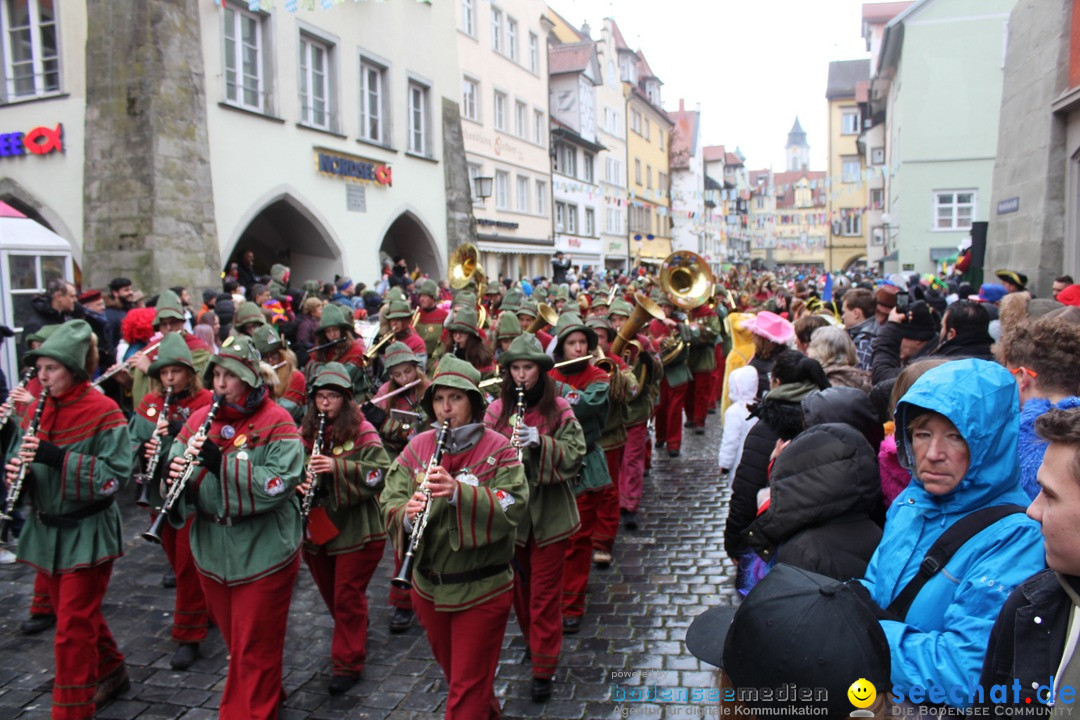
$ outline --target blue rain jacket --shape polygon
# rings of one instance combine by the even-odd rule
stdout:
[[[929,547],[946,529],[962,517],[981,508],[1004,504],[1027,506],[1030,500],[1020,487],[1018,454],[1019,400],[1016,382],[1004,367],[984,360],[969,359],[950,362],[926,372],[901,399],[896,412],[898,456],[908,469],[914,468],[910,432],[905,429],[918,407],[933,410],[947,417],[958,429],[970,448],[970,465],[964,478],[953,491],[938,497],[927,492],[917,477],[895,500],[888,511],[883,537],[869,564],[863,582],[878,605],[886,609],[916,573]],[[977,684],[991,628],[1010,591],[1046,566],[1040,525],[1019,512],[1002,519],[970,539],[923,588],[910,607],[905,622],[881,620],[892,654],[892,683],[902,686],[904,696],[913,685],[969,688]]]

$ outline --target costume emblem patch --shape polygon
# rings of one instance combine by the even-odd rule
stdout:
[[[366,479],[366,483],[371,487],[377,486],[382,479],[382,471],[377,469],[371,471],[367,473]]]
[[[573,390],[566,394],[566,399],[571,405],[575,405],[579,403],[581,396],[579,392],[575,390]]]
[[[514,498],[503,490],[496,490],[495,496],[499,504],[505,513],[506,509],[516,503]]]
[[[268,479],[265,484],[265,491],[268,495],[275,496],[285,491],[286,484],[282,478],[277,476],[275,476]]]
[[[475,487],[478,487],[479,483],[479,479],[473,474],[467,471],[462,471],[454,478],[459,482]]]
[[[119,481],[115,478],[110,478],[101,486],[100,494],[108,496],[111,495],[117,491],[119,487]]]
[[[148,417],[152,418],[156,416],[158,411],[155,406],[151,405],[146,411]]]

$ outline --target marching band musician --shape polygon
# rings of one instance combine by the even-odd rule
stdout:
[[[676,457],[680,455],[683,431],[683,415],[689,383],[692,377],[687,364],[688,349],[684,347],[682,351],[664,360],[664,378],[661,384],[661,394],[656,417],[656,448],[667,447],[669,457]],[[650,336],[661,347],[661,353],[665,353],[663,341],[667,338],[684,341],[688,333],[684,323],[674,318],[675,305],[666,294],[656,291],[652,298],[664,311],[666,318],[662,321],[654,319],[649,324]]]
[[[180,299],[173,291],[167,289],[160,293],[155,309],[155,315],[152,325],[154,330],[166,336],[172,333],[180,333],[191,353],[195,370],[200,373],[204,372],[210,359],[210,348],[197,337],[184,330],[186,319]],[[148,352],[144,350],[134,354],[128,361],[134,368],[131,373],[133,406],[137,407],[150,388],[150,381],[147,375],[150,363],[156,358],[155,351]]]
[[[728,303],[728,292],[723,285],[716,283],[714,287],[715,311],[718,317],[720,332],[714,348],[714,359],[715,367],[711,381],[711,390],[709,402],[710,408],[716,408],[718,402],[721,398],[726,359],[731,350],[732,342],[730,334],[726,331],[728,315],[734,310]]]
[[[488,409],[484,421],[486,426],[506,436],[521,448],[529,487],[528,511],[517,531],[516,561],[519,573],[514,586],[514,608],[532,663],[532,700],[543,703],[551,696],[553,676],[562,644],[562,589],[567,545],[570,537],[580,526],[573,487],[585,453],[584,434],[569,402],[557,394],[555,382],[546,374],[554,364],[534,335],[526,333],[516,337],[502,357],[503,379],[500,396]],[[524,412],[521,424],[515,424],[516,413]],[[520,407],[518,387],[523,389]]]
[[[129,427],[136,455],[141,455],[146,463],[161,451],[161,441],[170,446],[193,411],[210,405],[212,393],[201,386],[188,346],[178,334],[173,333],[163,338],[155,360],[148,368],[148,375],[153,381],[150,392],[146,394],[131,419]],[[176,594],[171,638],[179,645],[170,662],[171,667],[182,670],[190,667],[198,657],[199,645],[207,636],[209,616],[205,599],[191,553],[189,532],[194,516],[189,516],[182,529],[164,525],[161,539],[170,566],[176,577]],[[145,477],[148,501],[155,512],[160,512],[163,499],[160,493],[160,475],[165,469],[165,463],[159,463],[155,477]],[[172,387],[167,417],[164,406],[164,387]]]
[[[588,362],[597,346],[597,334],[584,324],[579,316],[573,313],[563,313],[555,326],[556,345],[553,356],[556,361],[580,361],[550,370],[549,376],[555,381],[564,383],[572,388],[567,397],[582,428],[586,445],[586,452],[581,473],[574,487],[581,526],[568,541],[563,588],[563,634],[578,633],[584,612],[586,591],[592,555],[592,540],[603,495],[600,491],[611,482],[603,450],[598,443],[607,419],[609,403],[609,381],[608,374]]]
[[[431,502],[429,518],[417,552],[415,570],[411,576],[413,603],[449,687],[445,717],[451,720],[500,717],[500,708],[492,685],[511,604],[514,575],[510,565],[514,552],[515,530],[527,514],[528,488],[523,468],[507,438],[483,426],[484,399],[477,386],[481,375],[474,366],[451,355],[442,358],[423,400],[424,410],[440,424],[449,423],[441,461],[435,465],[438,430],[428,430],[413,438],[391,467],[381,499],[387,530],[402,553],[426,503]]]
[[[413,312],[406,301],[392,301],[388,306],[386,311],[381,314],[387,319],[390,331],[394,333],[394,341],[404,343],[412,352],[420,363],[422,371],[427,362],[427,347],[423,338],[415,332],[411,324]]]
[[[374,427],[363,417],[352,398],[352,383],[343,365],[328,362],[320,368],[313,381],[306,413],[301,428],[301,436],[309,455],[308,468],[319,478],[314,494],[306,528],[303,557],[334,620],[334,626],[331,650],[332,672],[329,688],[331,694],[343,693],[355,684],[362,674],[365,666],[368,618],[367,587],[384,552],[385,538],[378,499],[390,461]],[[318,449],[313,446],[317,439],[322,440]]]
[[[501,367],[505,367],[506,363],[501,358],[509,348],[514,339],[522,334],[522,327],[516,315],[511,310],[504,310],[500,314],[496,324],[494,356],[497,364]]]
[[[520,326],[524,329],[528,328],[535,320],[539,312],[538,303],[535,301],[529,300],[522,303],[517,313],[519,320]],[[553,338],[551,334],[540,328],[535,334],[537,338],[545,349],[552,343]]]
[[[287,617],[300,560],[301,522],[296,489],[303,477],[303,449],[297,429],[287,411],[269,398],[259,355],[250,337],[227,338],[205,374],[221,402],[205,436],[200,432],[213,406],[193,412],[172,446],[168,482],[175,482],[186,473],[185,449],[195,454],[196,467],[169,518],[174,527],[182,527],[189,512],[196,513],[190,532],[191,548],[211,615],[220,629],[231,658],[218,716],[228,720],[276,718],[282,698],[282,662]]]
[[[263,360],[273,368],[277,381],[267,386],[271,397],[288,412],[294,421],[299,424],[304,414],[307,383],[303,373],[296,368],[296,356],[288,347],[275,326],[267,323],[258,327],[251,336]]]
[[[424,341],[426,348],[425,352],[430,358],[439,344],[444,328],[444,323],[448,314],[446,310],[438,307],[439,292],[438,286],[434,280],[429,279],[424,281],[419,285],[417,302],[420,314],[414,328]]]
[[[593,329],[598,339],[598,348],[610,361],[615,369],[609,377],[609,410],[607,420],[598,443],[604,452],[611,482],[599,491],[602,497],[599,504],[595,529],[592,537],[593,563],[599,568],[608,568],[612,561],[612,552],[619,525],[621,471],[627,438],[628,400],[637,392],[636,381],[622,357],[613,357],[610,352],[610,346],[615,334],[610,321],[604,316],[592,316],[586,320],[586,325]]]
[[[31,426],[41,400],[45,400],[35,434],[24,434],[16,456],[12,446],[6,470],[8,483],[15,481],[21,464],[29,463],[22,499],[31,506],[18,543],[18,560],[46,575],[49,596],[57,617],[54,644],[56,671],[52,694],[52,718],[76,720],[93,717],[96,706],[117,696],[131,686],[124,661],[101,610],[114,560],[122,555],[124,539],[120,511],[113,499],[131,475],[131,443],[126,421],[115,402],[91,388],[89,381],[98,360],[90,326],[83,320],[71,320],[58,327],[40,347],[26,354],[26,363],[36,365],[39,380],[50,395],[35,399],[22,421],[24,432]]]
[[[408,442],[427,424],[427,417],[421,404],[421,400],[430,382],[420,369],[420,362],[406,345],[395,342],[388,346],[383,357],[383,365],[391,378],[378,389],[376,399],[400,390],[419,379],[419,384],[373,405],[367,402],[361,408],[366,418],[378,429],[383,445],[391,460],[395,459]],[[389,594],[389,604],[394,608],[389,625],[390,633],[403,633],[413,625],[414,615],[410,593],[392,585]],[[408,422],[392,417],[393,409],[416,414],[416,420]],[[395,552],[395,574],[401,569],[402,555]]]
[[[687,364],[691,377],[686,397],[685,410],[689,427],[692,427],[695,434],[704,434],[708,410],[711,409],[709,400],[712,394],[712,379],[716,366],[715,349],[721,330],[719,316],[708,303],[699,306],[690,311],[687,325],[691,334]]]
[[[264,313],[256,303],[248,301],[242,303],[238,306],[234,315],[231,332],[230,334],[234,336],[241,335],[252,337],[257,329],[265,325],[269,324]]]
[[[367,363],[364,353],[364,345],[362,340],[356,337],[353,322],[342,307],[332,303],[323,308],[319,328],[316,333],[316,349],[311,349],[309,362],[305,368],[305,377],[309,381],[313,378],[321,365],[331,362],[338,362],[345,366],[348,373],[353,382],[354,394],[357,398],[366,396],[368,385],[367,375],[364,370]]]
[[[469,363],[481,373],[481,379],[487,379],[494,376],[493,352],[486,342],[479,326],[477,312],[473,306],[465,305],[456,308],[452,321],[447,325],[448,335],[443,347],[443,357],[453,355]]]

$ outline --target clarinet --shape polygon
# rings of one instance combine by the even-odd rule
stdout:
[[[2,513],[0,517],[0,542],[7,542],[11,534],[14,513],[19,504],[22,495],[26,477],[30,466],[30,462],[22,462],[19,466],[16,477],[9,486]],[[38,403],[32,420],[25,434],[36,435],[39,427],[48,395],[48,389],[43,389],[38,399]]]
[[[426,477],[440,463],[450,426],[450,420],[444,420],[439,430],[435,449],[425,471],[425,479],[420,485],[420,489],[425,497],[425,504],[423,509],[415,518],[406,553],[399,572],[390,582],[394,587],[404,590],[410,590],[412,586],[412,575],[415,556],[428,522],[432,505],[430,491],[426,482]]]
[[[170,485],[159,514],[153,521],[149,529],[142,534],[143,539],[158,544],[162,542],[160,534],[162,526],[167,514],[172,511],[197,468],[195,462],[197,455],[192,449],[193,442],[189,442],[183,456],[186,466],[182,475]],[[205,420],[193,437],[192,441],[199,437],[206,438],[208,434],[215,415],[223,399],[221,395],[214,394],[213,403]]]
[[[36,367],[32,366],[25,369],[22,377],[17,387],[24,390],[36,373]],[[9,406],[0,417],[0,429],[4,428],[14,413],[16,404],[12,401]]]
[[[141,507],[149,507],[149,483],[153,481],[162,455],[167,452],[168,446],[162,437],[159,441],[158,452],[154,454],[148,462],[143,473],[139,473],[134,476],[134,480],[140,487],[140,494],[135,503]],[[160,417],[167,420],[171,405],[173,390],[172,386],[167,385]]]
[[[312,470],[312,460],[310,459],[305,472],[309,487],[304,496],[301,503],[301,514],[304,521],[308,519],[313,504],[316,491],[319,481],[319,475]],[[319,412],[319,423],[318,430],[313,443],[311,457],[321,453],[324,431],[326,415],[324,412]]]
[[[517,431],[520,426],[524,423],[526,408],[524,400],[525,388],[522,384],[516,387],[517,397],[517,403],[515,409],[515,414],[512,421],[512,436],[511,445],[517,450],[517,457],[519,462],[523,462],[523,447],[518,438]]]

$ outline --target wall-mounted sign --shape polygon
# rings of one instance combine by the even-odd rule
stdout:
[[[55,152],[64,152],[62,124],[57,124],[56,128],[37,127],[27,132],[12,132],[0,134],[0,157],[12,157],[26,155],[27,153],[37,155],[46,155]]]
[[[516,229],[519,227],[519,223],[513,222],[493,220],[484,218],[476,218],[476,225],[482,226],[495,227],[505,229]]]
[[[346,210],[350,212],[366,212],[366,186],[350,183],[345,185],[346,195]]]
[[[999,201],[997,205],[997,214],[1000,215],[1019,211],[1020,201],[1019,197],[1012,197]]]
[[[392,168],[388,165],[375,161],[316,148],[316,166],[319,173],[342,178],[350,182],[371,183],[386,187],[392,186]]]

